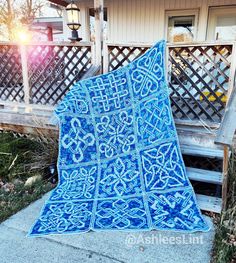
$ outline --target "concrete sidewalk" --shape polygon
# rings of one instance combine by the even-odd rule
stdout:
[[[90,232],[82,234],[64,235],[52,235],[44,237],[31,238],[25,237],[28,231],[39,214],[41,208],[48,195],[37,201],[4,222],[0,226],[0,263],[43,263],[93,263],[98,262],[105,263],[109,262],[156,263],[209,263],[214,234],[214,226],[210,232],[205,233],[185,234],[161,231],[139,232]],[[212,225],[210,218],[206,220]]]

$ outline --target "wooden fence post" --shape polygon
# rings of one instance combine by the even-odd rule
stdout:
[[[228,171],[229,155],[229,147],[225,145],[224,146],[224,151],[223,168],[223,175],[222,192],[222,210],[225,211],[227,207],[227,198],[228,182]]]
[[[93,65],[96,65],[96,51],[95,44],[96,43],[92,42],[91,49],[91,61]]]
[[[95,31],[95,64],[96,66],[100,66],[102,70],[102,58],[103,40],[103,23],[104,15],[103,11],[104,7],[104,1],[102,0],[94,0],[95,18],[95,23],[94,27]]]
[[[22,71],[23,83],[24,97],[24,101],[26,105],[25,111],[29,111],[30,97],[30,92],[29,77],[28,72],[27,55],[26,46],[24,45],[20,45],[20,51],[21,61]]]
[[[228,95],[227,93],[228,98],[227,102],[228,104],[229,99],[234,88],[234,83],[236,71],[236,42],[234,41],[232,46],[231,63],[229,76],[228,91]]]
[[[106,44],[104,44],[103,49],[103,73],[107,73],[109,70],[109,58],[108,45]]]

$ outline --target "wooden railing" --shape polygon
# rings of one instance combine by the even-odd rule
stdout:
[[[236,42],[214,43],[207,43],[198,43],[171,45],[167,44],[166,61],[166,65],[168,74],[167,78],[170,90],[170,95],[173,113],[176,123],[188,123],[191,125],[207,125],[210,127],[220,127],[218,134],[218,139],[219,143],[225,140],[224,136],[229,133],[226,127],[225,123],[229,117],[228,108],[232,113],[232,106],[227,105],[227,111],[225,115],[226,105],[233,90],[233,78],[236,68]],[[53,106],[59,102],[74,83],[81,78],[92,64],[92,60],[95,56],[91,43],[70,43],[66,42],[58,43],[53,42],[32,44],[24,46],[20,46],[15,43],[0,43],[0,102],[11,103],[23,103],[32,106],[38,104]],[[106,44],[103,53],[103,72],[111,71],[127,64],[144,53],[151,45],[133,44]],[[232,130],[227,140],[229,142],[232,138]],[[225,114],[224,123],[222,120]]]
[[[223,43],[201,43],[187,44],[167,45],[167,60],[168,75],[167,77],[170,90],[170,98],[171,98],[173,114],[176,121],[188,121],[203,124],[220,124],[223,117],[227,100],[232,89],[232,85],[231,81],[232,77],[232,52],[235,52],[235,43],[231,42]],[[116,44],[107,44],[104,54],[104,71],[111,71],[127,64],[145,52],[151,45]]]
[[[217,137],[216,135],[215,143],[227,145],[229,146],[233,144],[232,143],[235,133],[236,127],[236,71],[235,73],[234,82],[234,86],[227,104],[226,107],[224,116],[220,126],[217,132]]]
[[[91,43],[59,43],[49,42],[47,43],[43,43],[20,46],[16,44],[0,43],[0,101],[23,102],[27,104],[32,104],[55,105],[60,101],[68,90],[91,66],[92,51],[91,50]]]

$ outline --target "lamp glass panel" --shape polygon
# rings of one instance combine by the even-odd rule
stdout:
[[[75,10],[79,8],[74,4],[71,4],[67,7],[72,9],[67,10],[68,23],[79,23],[79,18],[80,20],[79,13],[80,13],[79,10]]]
[[[80,28],[80,24],[67,24],[70,29],[73,30],[78,30]]]

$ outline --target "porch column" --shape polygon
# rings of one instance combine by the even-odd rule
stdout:
[[[94,27],[95,33],[95,65],[97,66],[101,66],[102,68],[102,59],[103,41],[103,29],[104,11],[104,1],[102,0],[94,0],[95,18],[95,23]]]
[[[197,41],[205,41],[206,39],[207,28],[208,18],[208,11],[209,7],[208,5],[208,1],[202,1],[201,4],[199,18],[199,24],[198,26],[200,30],[198,30],[197,37]]]
[[[20,54],[21,60],[22,74],[23,82],[24,100],[25,105],[26,103],[26,107],[25,109],[27,113],[29,110],[29,106],[31,98],[30,93],[30,88],[28,71],[27,54],[26,45],[21,44],[20,47]]]

